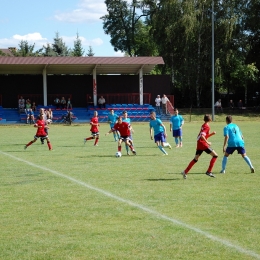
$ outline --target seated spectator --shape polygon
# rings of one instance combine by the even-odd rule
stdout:
[[[71,100],[72,99],[68,98],[67,103],[67,110],[70,109],[72,109],[72,105]]]
[[[243,104],[242,100],[239,100],[237,105],[239,109],[242,109],[243,105]]]
[[[25,101],[23,97],[21,96],[19,100],[18,101],[18,108],[20,113],[24,112],[25,106]]]
[[[101,96],[98,100],[98,104],[99,108],[103,108],[101,107],[105,108],[105,100],[103,96]]]
[[[34,115],[34,113],[32,109],[30,107],[27,112],[27,124],[29,123],[29,119],[31,124],[31,121],[34,125],[35,124]]]
[[[233,100],[230,100],[229,104],[229,108],[233,110],[234,108],[234,104]]]
[[[25,108],[26,115],[28,112],[30,108],[31,110],[31,102],[28,98],[26,101]]]
[[[56,109],[59,109],[60,107],[60,100],[57,96],[54,101],[54,103],[56,107]]]
[[[61,109],[66,109],[66,100],[63,96],[60,101]]]
[[[36,112],[37,109],[36,104],[37,103],[33,102],[31,107],[33,112]]]
[[[216,110],[216,111],[220,111],[223,112],[223,111],[221,103],[221,99],[219,99],[215,104],[214,106]]]

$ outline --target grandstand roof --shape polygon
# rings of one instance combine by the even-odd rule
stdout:
[[[96,74],[137,74],[142,67],[143,71],[143,74],[149,74],[154,67],[158,64],[165,64],[162,57],[90,57],[12,57],[0,56],[0,74],[42,74],[44,68],[46,68],[47,74],[85,74],[89,75],[93,73],[93,69],[96,68]]]

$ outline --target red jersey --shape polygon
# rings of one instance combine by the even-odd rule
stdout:
[[[36,131],[36,136],[46,136],[47,134],[45,131],[45,121],[43,120],[37,120],[36,124],[38,125],[37,132]]]
[[[204,150],[208,148],[210,146],[200,137],[203,136],[204,136],[206,140],[208,138],[210,130],[210,126],[206,123],[204,123],[201,127],[200,133],[198,134],[197,141],[197,150]]]
[[[124,137],[126,136],[130,136],[131,135],[130,128],[129,130],[130,126],[129,123],[125,122],[120,123],[122,124],[116,123],[113,128],[113,129],[119,131],[120,135]]]
[[[90,131],[93,132],[99,132],[98,125],[98,117],[92,117],[90,122],[94,124],[91,124],[91,128]]]

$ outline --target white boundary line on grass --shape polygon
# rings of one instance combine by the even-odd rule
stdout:
[[[217,237],[211,234],[200,229],[180,221],[162,214],[154,210],[148,208],[140,204],[138,204],[129,200],[124,199],[104,190],[100,189],[71,177],[54,170],[35,164],[15,156],[9,154],[2,151],[0,153],[4,155],[16,160],[27,164],[31,166],[54,174],[71,181],[87,188],[93,190],[113,199],[127,204],[136,208],[140,209],[157,217],[158,218],[163,219],[183,227],[189,229],[202,235],[227,247],[232,248],[241,253],[250,256],[257,258],[255,259],[260,259],[260,255],[250,250],[243,248],[232,243],[228,241]]]

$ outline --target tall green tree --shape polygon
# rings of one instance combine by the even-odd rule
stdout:
[[[105,33],[111,36],[111,40],[110,41],[115,51],[120,51],[126,53],[130,56],[140,56],[146,53],[153,54],[154,50],[153,49],[155,46],[151,44],[153,38],[147,39],[149,29],[145,26],[145,18],[150,15],[150,10],[147,1],[143,1],[133,0],[129,3],[128,1],[118,0],[117,1],[111,0],[104,0],[107,7],[108,14],[100,18],[103,20],[103,26]]]
[[[84,50],[82,46],[82,42],[80,38],[79,39],[79,35],[77,32],[76,39],[74,42],[74,47],[72,51],[72,55],[75,56],[79,57],[83,56],[85,51]]]
[[[56,57],[57,56],[71,56],[71,51],[66,45],[61,37],[59,37],[59,33],[57,32],[56,32],[54,40],[53,38],[54,42],[52,45],[52,49],[54,52]]]
[[[13,54],[16,56],[26,57],[31,56],[36,56],[36,53],[34,51],[35,44],[31,45],[25,40],[21,40],[19,44],[18,45],[18,49],[15,51],[13,51]]]
[[[86,55],[90,57],[95,55],[95,53],[93,51],[92,45],[91,47],[90,45],[87,53],[88,54]]]

